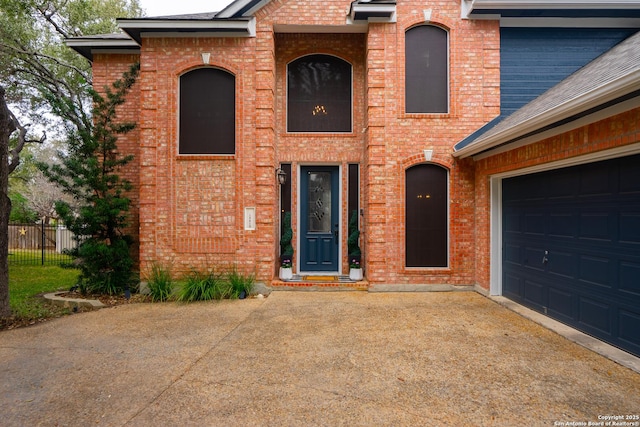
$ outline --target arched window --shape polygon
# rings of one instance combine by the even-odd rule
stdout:
[[[317,54],[302,57],[288,64],[287,71],[287,132],[352,132],[352,66],[347,62],[339,58],[328,55]]]
[[[180,77],[179,147],[179,154],[235,154],[235,76],[225,71],[214,68],[201,68],[186,73]]]
[[[432,164],[420,164],[406,170],[406,231],[405,235],[406,247],[406,267],[448,267],[448,169]]]
[[[447,113],[449,109],[448,42],[448,33],[444,29],[429,25],[422,25],[407,30],[405,34],[405,108],[407,113]]]

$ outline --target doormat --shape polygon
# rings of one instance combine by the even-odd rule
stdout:
[[[311,281],[326,282],[335,282],[339,281],[339,280],[338,276],[303,276],[302,279],[304,281],[308,281],[313,282]]]

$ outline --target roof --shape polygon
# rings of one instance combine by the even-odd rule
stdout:
[[[504,17],[596,17],[594,18],[640,16],[640,0],[611,0],[607,1],[595,0],[461,0],[462,18],[493,19]]]
[[[122,18],[117,20],[118,26],[139,44],[142,40],[142,33],[157,34],[168,33],[172,34],[191,33],[198,33],[202,35],[244,37],[255,36],[255,18],[251,17],[243,17],[223,18],[219,17],[221,12],[156,17],[134,18]]]
[[[531,143],[549,136],[555,128],[558,134],[565,125],[584,119],[617,105],[625,103],[630,109],[640,105],[640,31],[631,36],[539,96],[507,117],[499,117],[454,146],[454,156],[463,158],[480,154],[508,144],[519,142]]]
[[[66,44],[91,61],[93,57],[92,51],[97,49],[105,51],[115,49],[139,49],[143,33],[150,36],[159,35],[177,37],[184,35],[194,35],[214,37],[254,37],[256,29],[254,13],[272,0],[235,0],[219,12],[206,12],[202,13],[133,18],[122,18],[117,20],[118,25],[125,34],[104,35],[67,39]],[[345,10],[346,16],[345,24],[340,31],[366,32],[366,26],[357,25],[359,29],[355,30],[353,24],[365,24],[369,22],[395,22],[396,10],[396,0],[356,0],[351,3],[349,10]],[[322,32],[320,26],[313,26],[316,31]],[[295,26],[298,32],[300,26]]]
[[[117,33],[115,34],[105,34],[77,37],[65,41],[67,45],[75,50],[90,61],[93,61],[93,50],[98,49],[107,52],[120,52],[139,53],[139,44],[133,40],[126,33]]]

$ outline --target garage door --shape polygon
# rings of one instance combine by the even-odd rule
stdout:
[[[640,155],[628,157],[511,178],[503,180],[503,295],[522,304],[632,353],[640,356]]]

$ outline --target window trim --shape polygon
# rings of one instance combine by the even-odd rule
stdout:
[[[429,116],[444,117],[452,114],[452,105],[451,98],[452,94],[451,89],[452,84],[451,79],[451,33],[450,29],[442,25],[427,22],[423,22],[411,26],[405,29],[403,43],[405,62],[403,68],[404,85],[403,92],[403,103],[402,110],[405,116],[422,117]],[[406,58],[407,54],[406,39],[407,32],[419,27],[435,27],[445,32],[446,36],[446,67],[447,75],[446,79],[447,87],[447,112],[407,112],[407,91],[408,87],[407,80],[407,75]]]
[[[238,152],[238,117],[237,113],[238,97],[238,78],[237,74],[223,67],[212,65],[205,65],[192,68],[180,72],[177,76],[177,88],[176,93],[177,101],[176,124],[176,155],[179,160],[186,160],[195,159],[199,160],[214,159],[234,159]],[[182,77],[190,73],[202,69],[211,69],[221,71],[234,77],[234,99],[233,103],[234,119],[234,148],[233,153],[181,153],[180,150],[181,115],[182,111],[182,100],[181,91]]]
[[[288,135],[320,135],[324,136],[335,135],[353,135],[355,126],[354,119],[354,67],[353,63],[338,55],[329,53],[315,52],[295,57],[295,58],[286,63],[285,70],[285,106],[284,110],[285,120],[285,133]],[[350,66],[350,98],[351,129],[348,131],[328,131],[324,132],[308,131],[289,131],[289,66],[296,61],[309,56],[329,56],[337,58]]]

